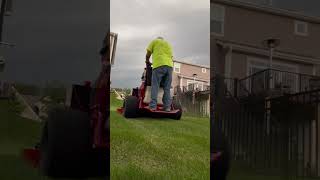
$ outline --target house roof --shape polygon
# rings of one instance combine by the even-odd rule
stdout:
[[[206,79],[200,78],[196,77],[198,78],[195,78],[195,80],[204,82],[209,83],[210,83],[210,79]],[[181,78],[189,79],[193,80],[194,78],[194,77],[182,75],[179,74],[178,77]]]
[[[265,48],[256,47],[256,46],[248,44],[239,43],[230,41],[222,40],[217,40],[217,44],[225,48],[231,48],[234,50],[249,53],[267,56],[269,56],[269,50]],[[316,64],[320,65],[320,58],[302,55],[288,52],[277,50],[275,50],[274,55],[275,58],[285,59],[288,60],[293,61],[306,63],[311,64]]]
[[[320,17],[313,16],[304,14],[300,12],[282,9],[269,6],[265,5],[261,5],[245,2],[243,2],[235,0],[212,0],[209,2],[214,3],[218,3],[247,9],[276,15],[281,16],[287,17],[299,20],[301,20],[313,23],[320,24]]]
[[[183,61],[181,60],[174,60],[174,62],[179,62],[177,63],[185,64],[193,66],[201,67],[205,68],[210,69],[210,66],[197,64]]]

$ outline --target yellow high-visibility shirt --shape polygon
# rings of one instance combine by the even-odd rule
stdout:
[[[166,41],[162,39],[156,39],[152,41],[147,48],[147,51],[150,51],[152,54],[152,64],[154,69],[161,66],[166,66],[173,67],[173,62],[172,57],[173,55],[171,45]]]

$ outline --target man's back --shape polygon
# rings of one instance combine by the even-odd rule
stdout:
[[[173,55],[171,46],[167,41],[158,38],[158,39],[153,40],[149,45],[147,49],[147,50],[151,52],[152,54],[153,62],[152,60],[153,66],[153,68],[156,68],[162,66],[166,66],[173,67],[173,63],[172,58]]]

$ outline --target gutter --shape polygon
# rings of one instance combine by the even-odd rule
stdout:
[[[266,57],[270,56],[270,53],[268,49],[260,48],[256,47],[252,45],[244,44],[237,43],[229,41],[217,40],[216,44],[221,46],[225,49],[232,48],[234,52],[235,51],[243,52],[248,53],[259,55],[268,56]],[[277,50],[276,49],[273,56],[274,58],[283,59],[285,60],[309,64],[313,64],[320,65],[320,58],[309,57],[291,53],[286,52]]]
[[[177,60],[173,60],[173,62],[175,62],[188,65],[199,67],[210,69],[210,67],[206,65],[201,65],[187,62]]]
[[[189,79],[193,80],[194,78],[193,77],[181,75],[178,75],[178,77],[182,78]],[[211,80],[207,80],[199,78],[195,78],[196,79],[194,80],[201,81],[209,83],[210,81]]]
[[[292,11],[268,6],[259,5],[251,3],[236,1],[238,0],[214,0],[210,2],[213,3],[228,5],[245,9],[252,10],[264,13],[291,18],[317,24],[320,24],[320,18],[315,16],[306,15],[299,12]]]

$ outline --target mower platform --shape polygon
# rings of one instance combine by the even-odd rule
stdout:
[[[147,111],[151,113],[155,113],[166,114],[175,114],[179,112],[180,110],[179,109],[175,109],[170,111],[165,111],[161,108],[157,108],[157,110],[151,110],[151,109],[147,107],[144,107],[140,110],[143,110]]]
[[[151,113],[166,114],[175,114],[179,112],[180,110],[181,109],[176,109],[169,111],[163,111],[162,109],[152,110],[151,109],[147,107],[144,107],[139,110],[141,111],[145,111]],[[119,114],[123,114],[124,112],[124,107],[120,107],[122,108],[117,108],[117,111]]]
[[[158,90],[156,110],[152,110],[148,107],[151,101],[151,87],[152,68],[150,63],[147,63],[142,76],[142,82],[139,88],[134,88],[130,96],[127,96],[124,100],[123,107],[117,109],[117,112],[124,115],[124,117],[129,118],[143,117],[166,118],[170,118],[180,120],[182,114],[182,110],[181,105],[178,101],[174,101],[170,106],[171,111],[164,111],[163,108],[164,103],[162,101],[164,94],[164,90],[162,85],[160,82],[160,86]]]

